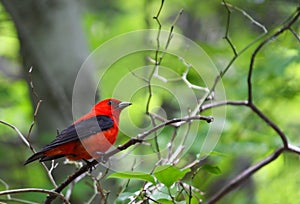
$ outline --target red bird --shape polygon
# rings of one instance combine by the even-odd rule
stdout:
[[[71,125],[62,131],[52,142],[45,146],[39,151],[26,160],[25,165],[36,160],[42,162],[59,158],[66,157],[70,160],[87,160],[92,158],[96,159],[100,157],[100,154],[106,152],[114,143],[118,133],[119,115],[122,110],[132,104],[129,102],[122,102],[116,99],[107,99],[98,103],[92,108],[90,112],[80,118]]]

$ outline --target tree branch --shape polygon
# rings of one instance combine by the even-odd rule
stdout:
[[[207,204],[213,204],[220,200],[222,198],[237,187],[238,186],[247,179],[260,169],[273,161],[278,158],[285,149],[283,148],[285,147],[281,147],[273,152],[271,155],[245,170],[234,178],[227,184],[218,192],[205,202]]]
[[[282,141],[284,147],[287,148],[288,148],[288,141],[286,136],[280,128],[274,123],[261,111],[253,104],[251,103],[250,102],[248,106],[252,109],[251,110],[254,112],[272,128],[280,137]]]
[[[248,99],[249,103],[251,103],[253,102],[252,83],[252,75],[254,67],[254,65],[256,57],[262,48],[271,41],[278,37],[281,34],[287,30],[290,30],[291,26],[297,21],[300,15],[300,6],[299,6],[296,11],[291,17],[290,21],[289,21],[280,29],[272,35],[267,38],[259,44],[252,54],[251,58],[250,63],[247,80],[248,88]]]
[[[213,108],[226,105],[239,106],[245,106],[249,107],[252,111],[258,115],[262,120],[266,122],[266,124],[270,126],[280,137],[283,143],[283,145],[286,149],[288,146],[288,141],[286,136],[280,128],[273,122],[261,111],[252,103],[250,103],[247,101],[223,101],[219,102],[210,104],[203,105],[200,110],[201,111],[202,111]]]
[[[214,103],[206,104],[200,107],[200,112],[202,112],[209,109],[222,106],[226,105],[239,106],[246,106],[248,105],[248,101],[223,101]]]
[[[235,57],[238,55],[236,49],[231,40],[229,36],[229,28],[231,20],[230,21],[231,16],[231,12],[229,8],[227,3],[225,3],[225,0],[223,0],[223,4],[225,7],[227,11],[227,15],[226,28],[224,39],[227,41],[231,48],[234,54],[234,58]]]
[[[22,189],[16,189],[10,190],[0,191],[0,196],[5,195],[15,194],[22,193],[33,192],[44,193],[50,195],[52,195],[56,197],[59,197],[64,203],[69,204],[71,203],[67,200],[65,198],[62,194],[56,192],[51,190],[40,189],[36,188],[24,188]]]
[[[30,148],[31,146],[29,142],[27,140],[19,130],[18,128],[13,125],[10,124],[2,120],[0,120],[0,124],[1,123],[13,129],[18,135],[24,143],[26,146]]]

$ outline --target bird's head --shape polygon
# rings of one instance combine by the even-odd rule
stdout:
[[[110,98],[108,99],[103,100],[96,104],[94,108],[96,115],[112,115],[118,119],[119,116],[121,111],[125,108],[131,105],[133,103],[129,102],[123,102],[116,99]]]

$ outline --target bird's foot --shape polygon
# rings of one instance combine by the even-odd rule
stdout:
[[[86,165],[90,166],[89,167],[89,173],[91,173],[95,168],[96,170],[97,163],[94,162],[94,159],[93,161],[89,161],[85,159],[82,160],[86,163]]]

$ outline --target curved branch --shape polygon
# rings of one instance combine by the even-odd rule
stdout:
[[[288,144],[287,151],[289,151],[300,155],[300,147],[295,146],[291,144]]]
[[[35,188],[24,188],[22,189],[16,189],[10,190],[0,191],[0,196],[5,195],[7,195],[21,193],[33,192],[44,193],[50,195],[54,195],[55,197],[59,197],[64,203],[69,204],[71,203],[67,200],[65,198],[63,195],[57,192],[50,190],[41,189]]]
[[[27,147],[31,148],[31,145],[30,144],[24,136],[19,130],[18,128],[13,125],[6,122],[2,120],[0,120],[0,124],[1,123],[13,129],[18,135],[25,144]]]
[[[206,200],[206,204],[211,204],[215,203],[226,195],[233,190],[252,175],[263,167],[267,165],[278,158],[286,148],[282,147],[273,152],[271,155],[245,170],[234,178],[218,192],[207,201]]]
[[[239,106],[246,106],[248,105],[248,101],[244,100],[246,101],[222,101],[214,103],[206,104],[201,106],[200,108],[200,112],[213,108],[222,106],[226,105]]]
[[[248,106],[250,107],[253,112],[254,112],[263,120],[279,135],[282,141],[284,148],[288,149],[288,140],[286,136],[280,128],[274,123],[261,111],[253,104],[251,102]]]
[[[285,26],[284,26],[272,35],[267,38],[259,44],[252,54],[251,58],[250,63],[247,80],[248,88],[248,99],[249,103],[252,103],[253,99],[252,86],[252,75],[254,67],[254,63],[257,55],[262,48],[271,41],[287,30],[290,30],[292,25],[297,21],[300,16],[300,6],[299,6],[296,11],[291,17],[290,21],[287,22]]]

